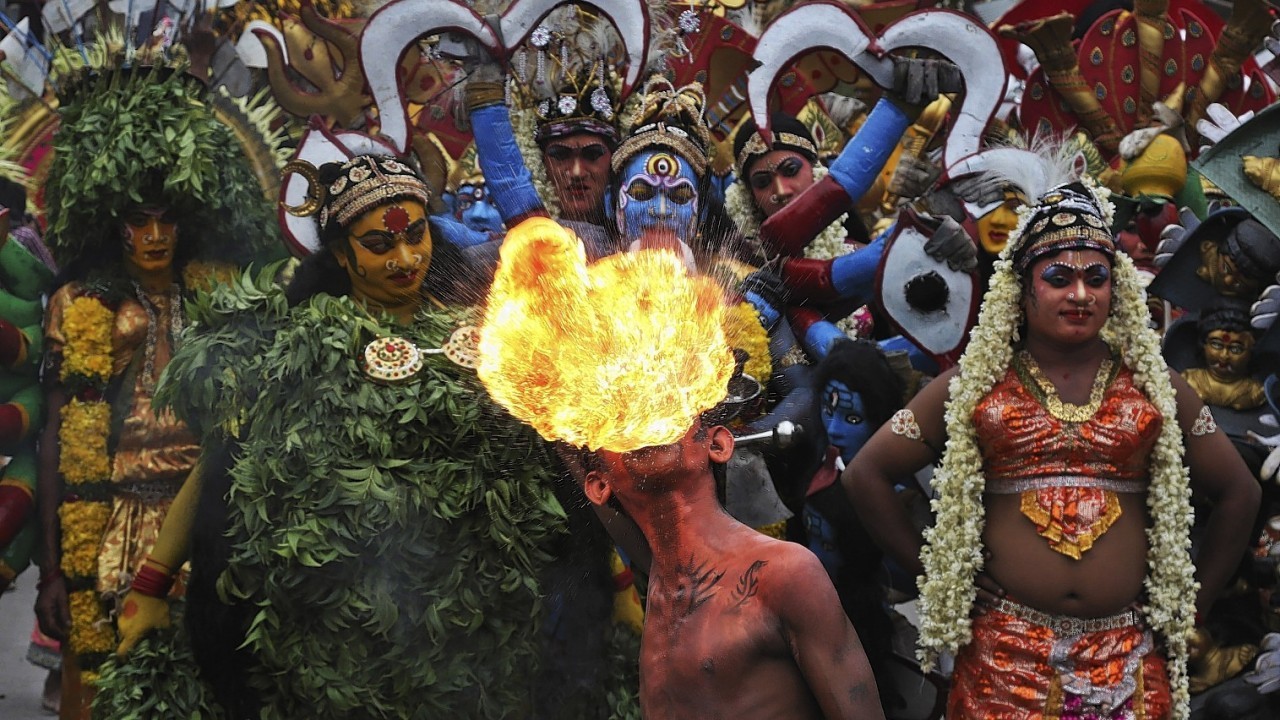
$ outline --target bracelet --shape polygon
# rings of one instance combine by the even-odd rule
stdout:
[[[144,565],[149,564],[156,567],[157,569],[162,570],[171,575],[173,574],[173,569],[165,563],[157,560],[149,554],[144,560]]]
[[[145,596],[162,599],[166,598],[174,582],[174,577],[145,564],[138,571],[133,580],[131,590]]]

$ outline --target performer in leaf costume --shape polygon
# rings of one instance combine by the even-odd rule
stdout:
[[[202,437],[203,461],[181,492],[152,555],[155,567],[175,567],[195,540],[188,618],[198,660],[230,716],[272,718],[531,718],[542,605],[539,571],[551,557],[542,548],[563,529],[564,512],[551,491],[550,459],[536,435],[492,404],[468,365],[464,310],[443,306],[456,273],[456,249],[433,239],[426,217],[429,188],[408,165],[386,156],[358,155],[343,163],[291,166],[307,177],[313,198],[289,211],[319,218],[318,242],[283,292],[271,267],[203,297],[193,313],[193,333],[172,362],[162,396]],[[136,588],[126,600],[125,642],[167,619],[164,601]]]

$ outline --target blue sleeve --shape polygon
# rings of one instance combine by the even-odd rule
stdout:
[[[535,213],[545,213],[545,208],[535,189],[532,177],[517,146],[507,106],[499,104],[476,109],[469,114],[475,139],[479,163],[486,185],[505,223],[510,227],[513,222]]]
[[[847,335],[833,323],[825,320],[821,320],[814,323],[807,328],[801,341],[801,345],[808,355],[816,361],[825,358],[835,341],[843,338],[847,339]]]
[[[912,367],[922,372],[932,375],[937,375],[940,371],[937,362],[927,353],[905,337],[900,335],[881,340],[877,344],[880,350],[886,354],[897,351],[905,351]]]
[[[863,125],[845,147],[830,167],[830,174],[853,201],[861,198],[872,186],[910,123],[909,119],[892,101],[881,97]]]
[[[468,226],[452,217],[444,215],[433,215],[430,219],[430,226],[434,235],[444,239],[459,248],[467,248],[482,244],[496,238],[502,238],[496,235],[491,237],[489,233],[474,229]]]
[[[854,252],[837,257],[832,261],[831,272],[832,286],[840,296],[864,304],[870,302],[874,293],[874,283],[879,264],[885,245],[885,235],[880,235],[871,244]]]

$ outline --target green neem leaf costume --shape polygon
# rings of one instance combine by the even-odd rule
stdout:
[[[422,348],[441,348],[463,320],[461,312],[423,306],[410,325],[394,327],[345,295],[315,294],[291,308],[270,267],[200,298],[191,309],[191,331],[169,366],[162,396],[202,436],[205,449],[224,448],[227,562],[215,581],[223,600],[248,609],[244,631],[245,685],[259,702],[242,710],[263,718],[530,718],[538,662],[543,604],[538,577],[550,557],[544,549],[564,528],[564,512],[551,491],[553,462],[536,434],[492,403],[472,372],[437,354],[426,355],[417,374],[394,385],[373,381],[361,363],[365,348],[377,338],[394,334]],[[204,522],[217,472],[209,471],[200,511]],[[196,548],[193,588],[202,570]]]

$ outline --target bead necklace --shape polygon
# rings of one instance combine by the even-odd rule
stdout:
[[[152,392],[155,388],[155,362],[157,350],[160,314],[148,295],[137,281],[133,282],[136,297],[146,313],[148,319],[142,382],[145,389]],[[169,325],[168,329],[171,355],[177,348],[176,343],[182,328],[181,287],[175,283],[170,286],[167,305],[167,310]]]
[[[1032,356],[1024,349],[1016,354],[1018,369],[1024,370],[1033,382],[1028,389],[1038,389],[1039,393],[1033,392],[1053,417],[1064,422],[1073,423],[1082,423],[1092,418],[1101,405],[1106,388],[1111,382],[1116,365],[1112,358],[1105,358],[1100,365],[1092,386],[1088,402],[1082,406],[1062,401],[1053,383],[1045,376]]]

